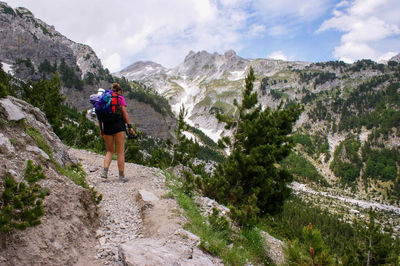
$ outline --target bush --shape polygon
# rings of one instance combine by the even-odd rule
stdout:
[[[47,190],[40,187],[36,182],[42,179],[46,178],[40,165],[34,166],[32,161],[29,160],[25,172],[25,180],[29,183],[21,182],[16,182],[12,176],[6,175],[3,180],[4,191],[1,196],[0,203],[1,203],[0,216],[0,227],[1,231],[6,233],[11,231],[14,228],[22,231],[28,227],[39,225],[41,223],[40,218],[44,215],[43,200],[47,194]]]
[[[254,72],[251,68],[246,80],[246,85],[241,104],[234,102],[239,114],[236,119],[229,116],[217,114],[217,119],[226,124],[225,128],[233,130],[233,137],[224,139],[220,144],[230,148],[231,154],[225,161],[217,166],[213,176],[203,178],[203,189],[207,196],[211,197],[228,206],[231,210],[232,217],[241,225],[253,226],[257,222],[258,217],[270,213],[280,212],[283,203],[289,196],[291,191],[287,184],[292,181],[293,177],[287,170],[279,168],[276,165],[289,155],[294,144],[292,139],[289,135],[292,131],[292,126],[302,112],[300,106],[296,105],[281,110],[281,106],[275,110],[268,108],[262,111],[257,99],[257,93],[253,93]]]

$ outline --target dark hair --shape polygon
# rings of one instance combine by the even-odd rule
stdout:
[[[113,83],[112,86],[112,90],[115,92],[122,90],[121,89],[120,85],[117,83]]]

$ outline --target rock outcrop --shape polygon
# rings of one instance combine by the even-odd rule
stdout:
[[[79,75],[83,78],[89,72],[96,75],[104,69],[100,60],[89,46],[73,42],[55,30],[54,26],[50,26],[33,15],[28,9],[20,7],[15,10],[3,2],[0,2],[0,61],[13,65],[14,72],[16,76],[23,79],[30,78],[36,79],[42,76],[36,73],[41,63],[47,60],[52,64],[60,65],[63,59],[70,68],[75,69],[77,75]],[[80,69],[76,70],[77,66]]]
[[[400,63],[400,53],[390,59],[388,60],[390,61],[394,61],[398,63]]]
[[[6,174],[13,176],[15,180],[19,182],[23,181],[24,172],[27,164],[27,160],[31,160],[36,165],[41,165],[47,178],[38,182],[40,186],[48,189],[49,194],[44,201],[44,215],[41,219],[41,224],[35,227],[29,227],[23,231],[12,231],[8,234],[0,233],[0,265],[70,265],[84,263],[81,258],[87,258],[87,253],[93,243],[94,233],[98,223],[96,208],[90,191],[77,185],[67,177],[61,174],[58,168],[77,165],[77,159],[53,132],[44,115],[40,110],[19,99],[9,97],[0,101],[0,194],[4,191],[3,184],[3,179]]]

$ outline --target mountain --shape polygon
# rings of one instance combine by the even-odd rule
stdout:
[[[389,62],[392,61],[399,63],[400,63],[400,53],[398,54],[390,59],[389,58]]]
[[[175,113],[178,113],[180,107],[183,103],[188,111],[187,122],[199,128],[215,140],[228,133],[215,118],[215,112],[237,115],[233,102],[240,99],[244,83],[244,78],[250,66],[254,69],[256,77],[255,88],[263,108],[269,107],[276,108],[282,100],[286,105],[298,103],[303,104],[304,110],[296,125],[296,132],[294,136],[297,142],[296,153],[288,159],[287,166],[300,180],[328,187],[333,185],[349,196],[357,190],[356,198],[364,199],[374,199],[380,202],[389,202],[398,206],[400,201],[400,179],[399,175],[400,155],[398,149],[400,145],[400,79],[399,63],[379,64],[370,60],[361,60],[353,64],[336,61],[316,63],[304,62],[292,62],[268,59],[243,59],[232,50],[222,54],[201,51],[189,53],[181,64],[171,69],[159,67],[158,71],[146,72],[144,67],[138,65],[134,68],[122,70],[115,75],[129,77],[148,86],[168,99]]]
[[[241,96],[241,90],[246,72],[247,68],[252,65],[258,75],[265,72],[265,75],[274,75],[280,71],[284,71],[289,67],[295,69],[302,69],[310,63],[303,62],[286,62],[278,60],[261,59],[255,60],[240,58],[233,50],[229,50],[222,55],[215,53],[211,54],[205,51],[198,52],[196,53],[192,51],[185,57],[184,61],[175,68],[169,69],[159,66],[156,71],[147,72],[148,66],[138,63],[131,65],[136,67],[127,67],[114,75],[136,80],[144,83],[168,99],[175,113],[178,113],[181,105],[184,104],[188,111],[188,122],[193,126],[198,127],[205,132],[216,141],[220,136],[222,132],[222,125],[218,125],[214,115],[215,111],[233,112],[233,100]]]
[[[63,83],[62,92],[66,99],[66,104],[82,111],[91,108],[89,101],[90,94],[96,93],[98,88],[110,88],[112,82],[117,81],[110,74],[107,69],[103,69],[102,63],[90,46],[74,42],[61,34],[52,26],[35,17],[28,9],[21,7],[14,9],[0,1],[0,62],[5,70],[20,79],[37,81],[42,78],[50,78],[57,70]],[[161,113],[147,103],[130,96],[127,102],[129,115],[136,124],[138,129],[152,136],[166,139],[171,137],[176,120],[170,113]],[[138,64],[137,68],[143,68],[145,64]],[[156,69],[161,66],[148,64]]]
[[[49,25],[34,16],[28,9],[21,7],[13,9],[4,2],[0,2],[0,61],[12,65],[15,75],[23,79],[30,78],[37,78],[41,76],[36,74],[46,61],[52,65],[56,64],[60,65],[64,59],[66,65],[73,68],[77,75],[83,79],[90,73],[97,75],[104,69],[100,60],[89,46],[73,42],[55,30],[54,26]]]

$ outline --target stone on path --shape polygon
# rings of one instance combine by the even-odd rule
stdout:
[[[153,239],[147,238],[145,239],[136,239],[120,246],[120,254],[125,264],[130,266],[137,265],[200,265],[204,266],[209,265],[216,265],[208,258],[196,247],[191,247],[181,242],[165,239]]]

